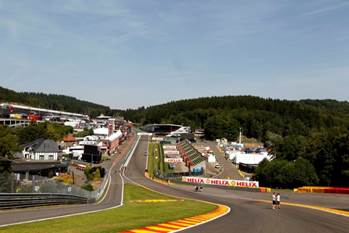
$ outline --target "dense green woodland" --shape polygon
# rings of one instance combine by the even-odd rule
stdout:
[[[23,104],[35,107],[45,108],[55,110],[72,112],[77,113],[86,114],[94,117],[102,113],[105,114],[111,114],[110,108],[105,106],[96,104],[89,102],[76,99],[77,98],[61,95],[49,94],[39,93],[21,92],[17,92],[4,88],[0,87],[0,102],[10,102]]]
[[[123,115],[126,119],[143,124],[152,123],[172,123],[188,125],[194,128],[205,128],[206,139],[226,138],[230,140],[236,140],[241,126],[244,135],[250,138],[255,138],[265,143],[275,157],[272,162],[263,162],[256,171],[255,177],[260,181],[262,185],[276,187],[297,187],[303,185],[318,185],[349,186],[349,103],[345,101],[341,102],[333,100],[309,100],[293,101],[261,98],[250,96],[225,96],[182,100],[145,108],[123,110],[114,112]]]

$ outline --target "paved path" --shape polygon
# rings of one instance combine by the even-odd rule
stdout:
[[[223,168],[223,172],[218,175],[217,178],[227,179],[227,178],[239,180],[243,180],[243,178],[238,171],[238,170],[230,160],[226,159],[225,158],[224,152],[219,151],[215,142],[209,141],[205,143],[209,146],[216,156],[216,158],[218,162]]]

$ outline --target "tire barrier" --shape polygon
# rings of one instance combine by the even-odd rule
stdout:
[[[68,204],[85,204],[90,202],[87,198],[72,195],[62,194],[40,193],[36,194],[26,193],[0,193],[0,209],[6,209],[19,208],[39,206],[53,205]]]
[[[349,188],[343,187],[330,187],[312,186],[306,186],[302,187],[294,189],[294,192],[304,193],[308,192],[309,193],[330,193],[345,194],[349,194]]]

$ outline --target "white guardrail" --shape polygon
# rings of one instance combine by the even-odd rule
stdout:
[[[106,179],[104,179],[99,189],[95,190],[96,194],[94,195],[97,202],[98,202],[101,197],[102,197],[106,190],[106,189],[111,181],[111,173],[115,164],[109,169],[109,171]],[[125,158],[125,163],[124,161],[123,167],[127,167],[127,166],[130,161],[131,157],[130,155],[132,155],[137,147],[138,144],[141,137],[139,134],[136,141],[133,145],[131,150],[130,150]]]

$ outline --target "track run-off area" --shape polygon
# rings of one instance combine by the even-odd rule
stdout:
[[[32,208],[0,212],[0,225],[2,226],[47,219],[58,218],[62,216],[70,216],[83,214],[87,212],[96,212],[119,207],[123,205],[123,191],[124,183],[135,183],[152,190],[178,198],[183,198],[195,199],[227,206],[231,209],[224,216],[187,229],[182,232],[242,232],[246,233],[251,232],[349,232],[349,195],[334,194],[294,193],[287,191],[281,191],[281,209],[275,210],[271,209],[271,194],[232,190],[215,187],[205,187],[203,192],[194,192],[194,187],[190,185],[183,185],[175,184],[165,185],[150,180],[144,176],[146,164],[146,156],[144,156],[148,146],[148,138],[143,136],[139,140],[127,160],[121,157],[116,159],[109,173],[111,182],[105,196],[99,203],[88,205]]]

